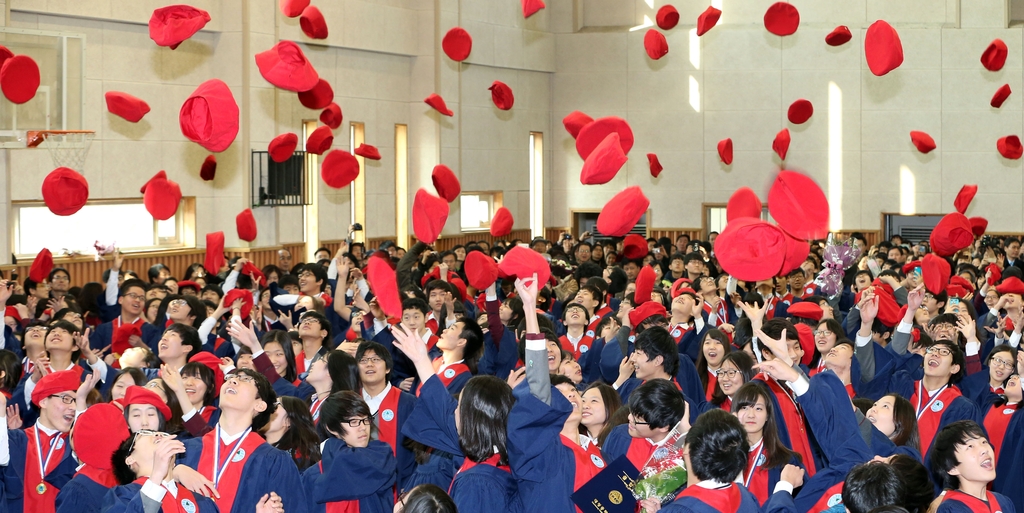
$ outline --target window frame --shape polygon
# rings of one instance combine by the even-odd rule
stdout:
[[[460,214],[459,219],[461,232],[465,233],[480,232],[488,232],[490,229],[491,221],[496,213],[503,205],[503,191],[462,191],[459,195],[459,204]],[[464,226],[462,223],[462,201],[465,196],[489,197],[489,214],[487,220],[481,222],[479,226],[471,227]]]

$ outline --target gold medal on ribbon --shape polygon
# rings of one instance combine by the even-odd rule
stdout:
[[[45,484],[41,482],[36,487],[37,494],[42,495],[46,493],[47,489],[46,485]]]

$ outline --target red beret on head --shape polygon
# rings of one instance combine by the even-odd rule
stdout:
[[[644,47],[647,54],[652,60],[658,60],[662,57],[667,54],[669,50],[667,41],[664,35],[655,29],[649,29],[645,35],[644,40]]]
[[[648,153],[647,155],[649,163],[650,172],[653,177],[657,178],[663,170],[663,168],[656,154],[654,153]]]
[[[975,236],[979,237],[985,234],[988,224],[988,220],[983,217],[972,217],[968,219],[971,226],[972,232]]]
[[[4,317],[9,317],[13,318],[16,322],[21,322],[22,318],[20,314],[17,309],[13,306],[6,306],[4,309]]]
[[[951,269],[949,262],[945,259],[929,252],[924,258],[922,264],[922,276],[926,289],[933,294],[939,294],[946,289],[946,286],[949,281]]]
[[[622,150],[619,133],[611,131],[585,160],[582,169],[580,179],[581,183],[586,185],[605,184],[612,180],[628,159]]]
[[[998,71],[1002,69],[1008,56],[1008,46],[1000,39],[995,39],[990,43],[981,56],[981,62],[986,69],[990,71]]]
[[[279,6],[281,11],[286,17],[293,18],[301,15],[304,9],[310,4],[310,0],[279,0]]]
[[[75,421],[74,430],[72,435],[76,454],[81,462],[95,469],[104,470],[112,470],[112,458],[114,453],[122,443],[131,435],[124,414],[121,409],[110,403],[100,403],[87,408]]]
[[[583,127],[594,121],[591,117],[579,111],[574,111],[562,119],[563,126],[574,139],[577,138],[580,131]]]
[[[773,34],[780,36],[787,36],[795,33],[799,25],[800,19],[799,13],[795,6],[791,4],[783,2],[777,2],[768,8],[764,16],[764,24],[766,29]]]
[[[659,315],[664,317],[668,316],[666,308],[660,303],[648,301],[640,305],[630,311],[629,316],[630,323],[634,329],[645,320],[651,317]]]
[[[48,397],[66,392],[76,392],[81,383],[81,373],[74,370],[60,371],[52,372],[41,378],[37,383],[31,395],[31,402],[38,406],[42,400]]]
[[[783,230],[795,238],[809,240],[825,238],[828,234],[829,206],[824,193],[815,181],[800,173],[784,170],[778,174],[768,194],[768,205],[771,216]]]
[[[147,405],[153,406],[163,415],[165,420],[171,418],[172,414],[170,408],[160,397],[156,392],[142,386],[132,385],[126,389],[124,398],[121,401],[127,411],[129,406],[134,404]]]
[[[1000,108],[1005,101],[1010,95],[1012,91],[1008,84],[1005,84],[999,88],[993,96],[990,102],[990,105],[995,108]]]
[[[167,220],[174,216],[178,208],[182,198],[180,187],[177,183],[161,176],[155,176],[146,186],[144,196],[144,205],[148,212],[157,220]]]
[[[84,176],[69,168],[59,167],[48,174],[42,184],[42,195],[45,203],[51,212],[60,216],[68,216],[77,212],[86,204],[89,194],[89,188],[88,183]]]
[[[151,110],[149,105],[143,100],[127,93],[115,91],[111,91],[104,94],[108,112],[121,117],[130,122],[135,123],[139,121]]]
[[[813,330],[808,324],[798,323],[794,327],[798,334],[798,340],[804,352],[804,354],[799,363],[805,365],[809,365],[812,359],[815,346]]]
[[[186,5],[172,5],[154,10],[149,21],[149,36],[157,45],[168,47],[174,50],[182,43],[204,27],[212,19],[207,11]]]
[[[178,287],[179,291],[186,288],[191,288],[198,294],[202,290],[202,286],[198,283],[194,281],[190,280],[183,280],[178,282]]]
[[[786,255],[781,269],[779,275],[786,275],[790,272],[800,267],[806,260],[810,250],[810,243],[806,240],[796,239],[786,234],[787,244]]]
[[[623,241],[623,255],[625,259],[636,260],[641,259],[649,253],[647,241],[643,236],[636,234],[628,234]]]
[[[542,288],[550,278],[550,265],[546,259],[538,253],[529,248],[521,246],[516,246],[507,252],[498,267],[501,275],[508,277],[514,276],[524,280],[529,278],[536,272],[538,279],[538,289]]]
[[[864,43],[866,60],[870,71],[877,76],[883,76],[901,65],[904,59],[901,41],[898,34],[894,28],[883,20],[876,20],[867,30]]]
[[[200,176],[203,181],[211,181],[215,178],[217,166],[217,161],[215,156],[211,154],[205,158],[200,170]]]
[[[617,117],[604,117],[584,126],[579,132],[576,138],[576,149],[581,158],[585,160],[610,133],[615,132],[619,134],[623,153],[628,154],[634,143],[634,135],[629,125],[624,119]]]
[[[447,106],[443,98],[439,95],[435,93],[431,93],[424,101],[424,102],[443,115],[451,117],[454,113]]]
[[[251,291],[237,288],[227,292],[224,297],[224,305],[230,307],[236,300],[242,300],[241,312],[240,312],[242,319],[248,319],[253,305],[253,296]]]
[[[802,124],[809,120],[813,114],[813,104],[809,101],[805,99],[798,99],[791,104],[788,110],[787,116],[789,121],[794,124]]]
[[[1002,278],[1002,274],[1001,267],[997,264],[991,262],[984,270],[986,274],[989,274],[988,280],[988,284],[992,286],[999,282]]]
[[[510,87],[505,83],[498,81],[494,81],[492,85],[488,88],[491,92],[492,100],[495,106],[501,110],[509,110],[513,107],[514,101],[514,96]]]
[[[189,358],[189,364],[194,362],[203,364],[213,372],[214,378],[213,386],[214,388],[214,397],[219,397],[220,389],[225,380],[224,374],[220,367],[221,362],[214,354],[204,351],[202,351]]]
[[[323,15],[319,9],[313,5],[309,5],[303,11],[300,16],[300,27],[304,34],[310,38],[315,39],[326,39],[329,33],[327,24]]]
[[[785,161],[791,141],[791,136],[788,129],[783,129],[778,132],[772,144],[773,151],[778,155],[781,160]]]
[[[875,296],[878,300],[878,312],[876,319],[884,325],[891,328],[896,326],[902,319],[900,312],[901,308],[890,293],[879,293]]]
[[[313,154],[320,155],[330,149],[333,144],[334,137],[330,126],[319,126],[308,136],[306,143],[306,151]]]
[[[30,268],[29,277],[32,281],[39,283],[45,282],[54,266],[52,254],[46,247],[37,254],[32,263]]]
[[[303,106],[310,109],[324,109],[334,101],[334,94],[333,89],[329,83],[321,77],[315,86],[309,90],[297,93],[298,99]]]
[[[1010,293],[1020,295],[1024,295],[1024,283],[1018,278],[1014,276],[1010,276],[1004,280],[995,288],[1000,295]]]
[[[206,234],[206,246],[204,262],[204,267],[210,272],[216,274],[225,263],[224,252],[225,237],[223,231],[220,231]]]
[[[770,279],[777,275],[785,262],[787,251],[787,236],[780,228],[756,218],[743,217],[729,221],[725,228],[716,240],[716,254],[723,269],[729,274],[743,281],[756,281]]]
[[[970,204],[978,190],[978,186],[975,184],[965,184],[958,193],[955,199],[954,204],[955,209],[961,214],[965,214]]]
[[[830,46],[840,46],[848,42],[852,39],[852,34],[850,30],[847,26],[838,26],[825,37],[825,42]]]
[[[620,237],[626,235],[637,223],[646,212],[651,203],[642,190],[639,186],[631,186],[616,194],[604,207],[598,217],[597,228],[600,233],[607,236]]]
[[[925,132],[921,131],[911,131],[910,134],[911,140],[913,144],[919,152],[926,154],[937,148],[933,138]]]
[[[466,30],[460,27],[454,27],[447,32],[442,40],[442,48],[444,52],[450,59],[460,62],[465,60],[470,55],[472,48],[472,38]]]
[[[37,63],[30,57],[26,55],[19,55],[6,59],[0,69],[0,89],[8,100],[16,104],[26,103],[34,97],[40,84],[40,73]]]
[[[433,244],[439,236],[447,220],[449,213],[449,206],[446,200],[433,195],[421,188],[417,192],[414,198],[412,213],[413,213],[413,225],[414,233],[417,239],[427,244]]]
[[[1024,153],[1024,149],[1018,136],[1014,135],[1011,135],[998,139],[997,144],[997,149],[1001,155],[1005,158],[1013,160],[1019,159]]]
[[[184,103],[179,113],[179,123],[182,134],[190,140],[199,144],[211,152],[221,152],[228,148],[234,140],[239,130],[239,108],[228,86],[222,80],[212,79],[200,85]]]
[[[820,305],[810,301],[800,301],[794,303],[788,307],[787,312],[789,316],[800,317],[816,321],[820,321],[823,315],[823,311]]]
[[[670,30],[678,24],[680,16],[676,8],[670,4],[666,4],[659,9],[656,14],[656,25],[663,30]]]
[[[279,135],[272,139],[268,146],[269,155],[272,160],[278,163],[282,163],[286,161],[293,155],[298,143],[298,135],[289,132]]]
[[[321,113],[319,120],[326,125],[333,129],[337,129],[341,124],[343,120],[343,115],[340,106],[333,102],[325,108]]]
[[[255,60],[261,75],[270,83],[279,88],[295,92],[307,91],[315,87],[319,80],[319,75],[297,44],[288,40],[279,42],[269,50],[255,54]]]
[[[946,215],[940,220],[931,233],[929,241],[933,252],[942,257],[948,257],[969,246],[973,243],[974,238],[969,221],[964,215],[957,212],[953,212]]]
[[[680,278],[671,285],[669,290],[671,298],[674,299],[679,296],[685,294],[691,295],[695,299],[697,298],[697,294],[695,290],[689,286],[692,282],[687,278]]]
[[[236,228],[239,239],[248,242],[253,242],[257,236],[257,225],[251,208],[246,208],[236,216]]]
[[[255,266],[252,262],[246,262],[243,266],[240,272],[241,275],[253,277],[254,282],[261,287],[267,287],[267,281],[265,276],[260,269]],[[181,282],[179,282],[179,290],[181,286]]]
[[[511,233],[513,227],[514,221],[512,214],[506,207],[502,206],[495,213],[491,221],[490,234],[495,237],[504,237]]]
[[[355,155],[360,156],[367,159],[374,160],[381,160],[381,155],[376,147],[374,146],[363,143],[358,146],[353,153]]]
[[[524,18],[528,18],[540,10],[545,8],[545,3],[541,0],[521,0],[522,11]]]
[[[645,265],[640,270],[635,280],[634,307],[642,304],[651,301],[651,294],[654,286],[655,278],[655,274],[653,268],[649,265]]]
[[[730,137],[717,142],[717,150],[721,161],[726,165],[731,165],[733,161],[733,143]]]
[[[324,159],[321,166],[321,176],[327,186],[332,188],[339,189],[347,186],[357,178],[360,172],[360,166],[358,161],[354,156],[343,150],[332,150]]]
[[[954,275],[949,278],[949,284],[960,286],[971,293],[975,293],[975,286],[971,282],[959,275]]]
[[[396,274],[388,259],[375,252],[367,262],[367,277],[372,291],[384,313],[390,317],[402,317],[402,302],[398,286]]]
[[[763,208],[761,201],[753,190],[744,186],[736,190],[730,197],[727,204],[727,221],[731,221],[738,218],[744,217],[760,219]]]
[[[920,260],[917,260],[908,262],[903,266],[901,270],[902,270],[903,274],[908,275],[916,269],[921,267],[922,263]]]
[[[498,277],[498,266],[494,259],[481,251],[471,251],[466,256],[464,266],[466,271],[466,275],[470,285],[479,290],[485,289],[495,282]]]
[[[461,186],[458,179],[450,168],[445,165],[441,164],[434,167],[431,176],[434,187],[439,196],[443,198],[449,203],[453,202],[458,198],[461,191]]]
[[[703,13],[698,16],[696,33],[698,36],[702,36],[714,27],[715,27],[721,16],[722,12],[713,6],[709,6]]]

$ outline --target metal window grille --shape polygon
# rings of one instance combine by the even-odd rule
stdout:
[[[308,184],[305,166],[305,151],[295,151],[289,159],[281,163],[274,162],[267,151],[252,151],[252,161],[251,202],[253,206],[297,206],[310,205],[312,200],[308,190]]]

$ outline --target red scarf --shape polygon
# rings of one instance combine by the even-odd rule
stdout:
[[[764,381],[774,393],[779,404],[780,411],[785,421],[793,451],[798,453],[801,457],[809,477],[813,477],[816,471],[813,453],[811,449],[803,413],[798,404],[788,390],[772,378],[759,374],[755,378]]]
[[[199,413],[202,418],[203,418],[208,424],[213,414],[213,413],[218,409],[212,406],[204,406]]]
[[[656,446],[645,438],[632,438],[626,454],[628,460],[638,469],[642,470],[647,461],[655,450]]]
[[[325,504],[325,509],[326,513],[360,513],[359,500],[348,500],[344,501],[329,502]],[[321,460],[318,464],[321,475],[323,474],[322,462]]]
[[[1016,405],[1012,406],[1006,405],[999,406],[993,405],[989,410],[984,420],[984,426],[989,436],[989,439],[993,448],[994,458],[994,463],[998,462],[999,453],[1005,436],[1008,425],[1013,415],[1016,411]]]
[[[578,343],[574,346],[568,336],[569,335],[564,335],[558,339],[562,349],[573,354],[575,360],[579,360],[582,354],[586,353],[592,345],[594,338],[591,336],[585,333],[580,339]]]
[[[164,513],[196,513],[199,509],[194,494],[182,485],[177,484],[177,496],[172,495],[169,490],[164,495],[162,501],[162,507],[161,511]],[[144,485],[149,478],[143,477],[134,481],[135,484]],[[161,483],[160,486],[166,490]]]
[[[310,407],[310,412],[315,424],[319,422],[320,410],[325,400],[326,399],[319,399],[317,393],[313,397],[312,403]]]
[[[942,415],[948,406],[957,398],[962,395],[957,388],[947,384],[934,396],[928,396],[921,380],[915,383],[915,392],[909,401],[916,409],[921,446],[923,453],[927,452],[939,428]]]
[[[574,492],[589,481],[592,477],[606,467],[605,463],[596,444],[590,443],[586,449],[571,440],[563,435],[559,437],[564,445],[572,450],[575,458],[575,470],[573,490]]]
[[[986,490],[986,502],[975,497],[957,490],[948,490],[944,497],[943,502],[951,500],[962,504],[974,513],[1001,513],[1002,509],[997,499],[991,491]]]
[[[760,505],[765,503],[770,495],[768,488],[769,482],[769,475],[768,470],[765,464],[767,456],[764,452],[763,438],[756,446],[752,447],[748,453],[748,462],[744,474],[744,485],[757,499]]]
[[[30,511],[34,513],[55,513],[55,499],[59,490],[51,484],[44,482],[44,475],[40,475],[40,462],[46,462],[47,455],[51,450],[51,441],[53,441],[52,452],[43,474],[51,472],[60,464],[67,448],[67,435],[63,433],[58,433],[51,437],[47,435],[33,426],[25,430],[28,439],[26,455],[24,478],[24,511]],[[35,444],[38,435],[39,450]]]
[[[379,440],[385,442],[392,447],[393,453],[397,456],[398,413],[399,400],[401,395],[401,390],[397,387],[392,387],[384,398],[380,405],[375,419],[377,419]]]
[[[460,474],[478,465],[486,465],[491,466],[509,473],[511,473],[510,468],[506,465],[499,465],[500,458],[500,454],[494,454],[494,455],[481,462],[477,463],[472,461],[467,458],[456,474],[456,478]],[[455,478],[453,478],[452,484],[449,486],[448,493],[451,493]]]
[[[119,484],[113,473],[113,471],[109,469],[99,469],[85,464],[75,475],[83,475],[94,481],[94,482],[107,488],[113,488]]]
[[[438,371],[438,376],[443,384],[447,387],[453,382],[455,378],[465,373],[469,373],[470,371],[469,367],[463,363],[457,363],[450,365],[442,371],[439,370],[443,363],[442,357],[438,357],[433,362]]]
[[[767,307],[765,313],[765,318],[769,320],[774,319],[775,305],[776,298],[774,295],[766,300],[766,305]]]
[[[596,331],[598,326],[603,318],[607,315],[612,312],[611,308],[606,305],[595,312],[590,322],[587,327],[586,335],[596,338]]]
[[[202,438],[203,448],[197,470],[205,477],[213,482],[215,469],[214,460],[215,444],[219,444],[220,459],[219,466],[223,467],[226,462],[230,461],[220,478],[217,488],[220,493],[220,498],[216,500],[218,507],[221,511],[231,511],[239,484],[242,478],[242,472],[248,459],[257,448],[266,441],[257,433],[250,431],[239,446],[240,450],[235,451],[233,455],[231,449],[238,443],[236,441],[228,445],[223,444],[218,435],[218,429],[213,429]]]
[[[716,389],[717,381],[717,375],[709,370],[707,373],[708,375],[708,380],[706,388],[706,400],[709,402],[712,398]]]
[[[724,512],[732,512],[736,511],[740,508],[742,501],[742,494],[738,484],[732,483],[724,488],[714,489],[703,488],[697,485],[686,487],[676,498],[691,497],[707,505],[715,511]]]
[[[684,328],[682,324],[678,324],[672,328],[670,333],[673,338],[678,345],[681,342],[684,336],[688,333],[694,330],[694,324],[692,318],[688,326]]]
[[[840,481],[826,490],[825,492],[809,511],[808,513],[820,513],[828,510],[832,507],[838,504],[842,504],[842,492],[844,484],[844,481]]]

